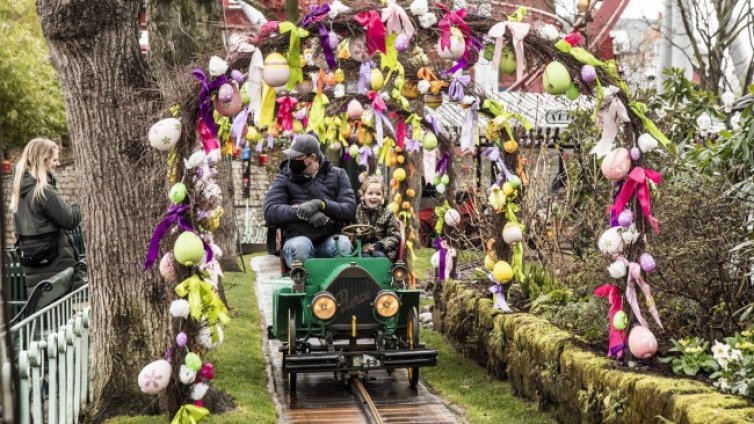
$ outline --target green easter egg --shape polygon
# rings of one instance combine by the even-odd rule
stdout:
[[[577,99],[579,96],[579,91],[578,87],[574,84],[573,84],[566,90],[565,97],[572,101]]]
[[[196,372],[200,370],[202,366],[202,361],[200,357],[195,353],[191,352],[186,355],[185,360],[185,365],[189,368]]]
[[[613,325],[616,330],[623,330],[627,328],[628,326],[628,318],[627,314],[623,311],[619,311],[614,315],[613,320]]]
[[[248,93],[248,82],[244,82],[242,86],[241,85],[240,94],[241,100],[244,105],[246,105],[250,103],[250,97]]]
[[[204,253],[204,246],[202,241],[195,233],[186,231],[182,233],[175,242],[173,251],[176,261],[185,266],[191,267],[197,265],[202,260]]]
[[[433,185],[437,186],[437,185],[441,184],[441,177],[439,176],[435,176],[433,181]]]
[[[430,151],[436,148],[438,142],[437,138],[433,132],[427,131],[424,136],[422,142],[422,146],[425,150],[429,150]]]
[[[186,185],[182,183],[177,183],[169,190],[169,198],[172,202],[177,204],[184,202],[188,193]]]
[[[514,175],[510,177],[508,181],[512,185],[514,189],[519,189],[522,183],[519,177],[518,177]]]
[[[441,177],[440,182],[445,185],[448,185],[450,181],[449,176],[446,174]]]
[[[350,157],[355,159],[356,158],[358,157],[359,153],[359,146],[355,144],[354,144],[350,146],[348,152]]]

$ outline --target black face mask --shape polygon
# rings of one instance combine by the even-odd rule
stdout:
[[[300,160],[295,160],[291,159],[288,166],[292,173],[295,174],[301,174],[307,167],[307,166],[304,159]]]

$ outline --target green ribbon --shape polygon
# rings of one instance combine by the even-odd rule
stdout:
[[[325,138],[327,128],[325,119],[326,111],[326,105],[329,104],[329,98],[323,93],[318,93],[315,97],[313,101],[309,116],[309,129],[314,131],[318,136],[321,141],[326,141]]]
[[[514,113],[508,112],[503,104],[491,99],[487,99],[483,102],[482,109],[485,109],[495,117],[495,122],[502,124],[510,140],[515,140],[510,122],[510,119],[515,119],[519,121],[526,131],[531,130],[532,126],[525,116],[519,113]]]
[[[179,409],[170,424],[195,424],[203,420],[210,412],[208,409],[191,404],[184,404]]]
[[[287,60],[290,68],[290,77],[287,85],[287,89],[293,89],[297,83],[303,81],[303,73],[300,59],[301,49],[301,38],[309,36],[309,32],[306,29],[300,28],[291,22],[286,21],[279,24],[279,31],[281,35],[290,31],[290,40]]]
[[[515,242],[512,247],[512,253],[511,266],[517,281],[522,282],[525,277],[523,270],[523,246],[522,242]],[[506,205],[506,218],[508,222],[520,227],[523,233],[525,228],[518,220],[516,214],[519,210],[519,206],[509,201]]]
[[[412,113],[406,120],[406,124],[412,126],[412,139],[419,141],[421,141],[423,137],[423,131],[421,123],[421,119],[417,114]]]
[[[656,126],[653,121],[646,116],[647,107],[644,103],[636,101],[629,102],[629,109],[633,112],[642,123],[645,129],[655,138],[663,144],[663,146],[667,148],[670,143],[670,141]]]
[[[175,289],[176,294],[181,297],[187,297],[190,308],[190,315],[197,321],[201,321],[202,317],[206,318],[211,329],[214,328],[214,324],[218,322],[225,324],[229,322],[230,318],[227,313],[227,308],[214,291],[214,287],[204,279],[205,275],[196,274],[181,282]]]
[[[508,16],[508,21],[513,22],[522,22],[528,11],[527,7],[523,7],[518,7],[514,12],[514,13]]]
[[[217,136],[218,140],[224,143],[230,138],[231,123],[229,118],[225,116],[220,116],[215,110],[214,115],[215,113],[214,119],[217,124],[218,128]]]
[[[446,199],[443,204],[444,205],[436,206],[434,210],[437,217],[435,227],[435,231],[439,236],[442,232],[444,221],[444,217],[447,212],[451,207]]]

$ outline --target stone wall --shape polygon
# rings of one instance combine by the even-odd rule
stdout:
[[[561,423],[644,423],[659,422],[659,416],[675,423],[754,423],[754,404],[741,397],[721,394],[702,382],[687,379],[615,369],[614,362],[603,356],[580,348],[571,333],[558,329],[544,319],[528,314],[503,314],[494,309],[485,287],[474,287],[462,282],[450,280],[438,287],[435,293],[434,324],[461,352],[475,360],[496,378],[507,378],[516,393],[536,402],[541,409],[551,411]]]

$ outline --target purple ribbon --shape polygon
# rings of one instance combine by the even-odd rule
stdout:
[[[368,158],[372,156],[372,149],[367,146],[363,146],[359,149],[359,153],[357,161],[360,165],[367,166],[368,164]]]
[[[310,13],[304,16],[301,22],[303,27],[308,27],[314,24],[317,24],[319,34],[320,44],[325,56],[325,58],[330,70],[335,70],[336,66],[335,54],[329,43],[329,32],[324,24],[320,20],[327,16],[330,11],[330,6],[326,4],[320,6],[314,5],[310,7]]]
[[[267,146],[270,150],[274,148],[274,142],[275,140],[271,133],[270,135],[268,132],[268,137],[267,142],[268,140]]]
[[[448,94],[451,99],[458,101],[462,101],[465,94],[464,89],[471,81],[471,75],[461,75],[459,76],[455,76],[451,82],[448,89]]]
[[[439,236],[434,239],[433,244],[435,248],[439,251],[439,256],[438,277],[438,281],[444,281],[445,277],[445,266],[447,251],[443,242],[443,238]]]
[[[373,61],[369,60],[361,64],[359,73],[358,90],[359,94],[364,94],[368,93],[371,89],[371,70],[377,66]]]
[[[165,216],[159,224],[155,227],[149,247],[147,257],[144,263],[144,271],[148,270],[154,263],[157,259],[159,255],[159,245],[161,240],[173,224],[177,222],[179,228],[183,231],[195,232],[195,230],[186,220],[184,216],[191,206],[187,204],[173,204],[168,209]],[[203,240],[204,248],[207,255],[207,261],[211,261],[213,256],[210,246]]]
[[[263,141],[261,140],[259,140],[256,146],[256,150],[258,153],[262,153],[263,149]]]
[[[412,138],[408,138],[407,140],[406,138],[406,143],[405,148],[407,152],[415,152],[419,151],[421,147],[421,143],[419,141]]]
[[[212,91],[216,90],[222,85],[229,81],[226,75],[221,75],[209,82],[201,68],[196,68],[190,73],[201,85],[199,100],[199,112],[205,124],[212,134],[212,135],[217,136],[218,128],[214,120],[213,113],[213,108],[211,96]]]
[[[236,142],[236,147],[240,147],[242,145],[243,135],[243,130],[246,125],[248,117],[251,111],[248,106],[241,110],[241,112],[236,115],[233,120],[230,131],[231,135]]]
[[[482,156],[487,158],[488,159],[493,162],[497,162],[501,157],[502,154],[500,149],[496,146],[492,147],[487,147],[483,150],[482,155]]]
[[[437,119],[434,115],[425,115],[425,120],[429,122],[433,129],[433,132],[437,135],[441,133],[441,128]]]
[[[446,151],[441,157],[436,166],[435,170],[437,174],[442,175],[446,173],[450,160],[450,156]]]
[[[477,60],[471,60],[468,54],[466,54],[456,62],[453,67],[449,69],[448,73],[452,74],[459,70],[464,69],[475,64]],[[480,51],[483,45],[482,41],[478,37],[470,36],[472,48],[476,49],[477,52]]]
[[[508,305],[504,295],[502,285],[495,282],[496,283],[489,287],[488,289],[493,295],[495,301],[493,307],[507,313],[512,312]],[[490,279],[494,282],[494,278],[490,275]]]

